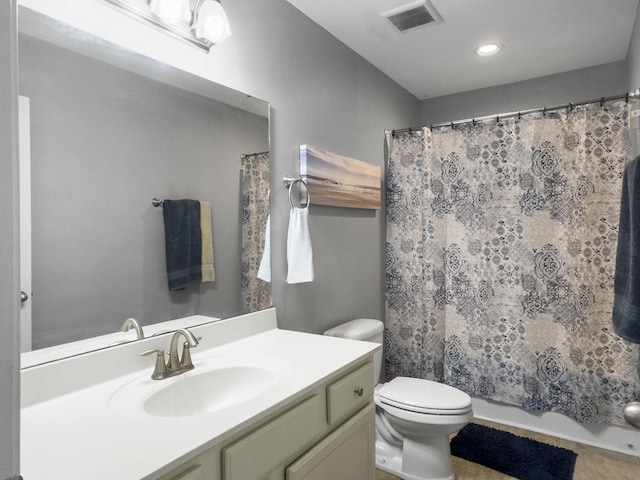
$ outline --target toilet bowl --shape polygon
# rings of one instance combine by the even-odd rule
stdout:
[[[453,387],[428,380],[403,377],[397,377],[384,384],[379,384],[382,362],[382,352],[377,352],[374,356],[376,386],[374,392],[374,401],[376,405],[376,467],[406,480],[454,480],[449,443],[449,435],[457,432],[473,418],[471,399],[467,394]],[[379,320],[365,319],[356,319],[326,331],[325,335],[382,343],[383,325]]]

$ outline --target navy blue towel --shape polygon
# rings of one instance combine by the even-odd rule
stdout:
[[[190,281],[201,281],[202,245],[200,219],[200,202],[195,200],[163,200],[163,212],[165,232],[166,262],[169,291],[183,290]]]
[[[640,192],[635,191],[637,185],[640,189],[640,169],[638,165],[640,157],[636,157],[626,168],[623,179],[615,276],[614,289],[613,324],[615,332],[624,339],[633,343],[640,343]]]

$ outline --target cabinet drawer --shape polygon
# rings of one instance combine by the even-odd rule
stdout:
[[[327,387],[327,417],[330,425],[334,425],[344,420],[349,416],[364,406],[371,400],[373,392],[373,363],[370,362],[338,380]]]
[[[223,468],[225,480],[256,480],[267,478],[269,473],[276,467],[284,461],[290,461],[297,457],[311,446],[323,432],[326,425],[325,416],[325,404],[321,396],[315,395],[230,446],[223,451]]]

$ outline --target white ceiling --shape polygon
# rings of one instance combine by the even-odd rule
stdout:
[[[416,2],[412,0],[287,0],[294,6],[417,97],[423,99],[509,83],[625,59],[629,45],[639,0],[430,0],[433,6],[443,18],[442,22],[399,34],[381,13]],[[472,52],[479,43],[493,40],[504,44],[504,49],[494,57],[479,57]]]

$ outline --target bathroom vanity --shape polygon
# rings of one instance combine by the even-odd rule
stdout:
[[[374,452],[373,353],[381,345],[277,329],[275,309],[260,312],[191,328],[193,334],[202,338],[199,346],[192,350],[194,370],[163,380],[151,380],[153,358],[139,356],[144,350],[169,348],[170,334],[25,369],[22,373],[22,414],[21,469],[23,477],[30,480],[75,479],[243,480],[262,479],[311,480],[321,479],[370,480],[375,478]]]

